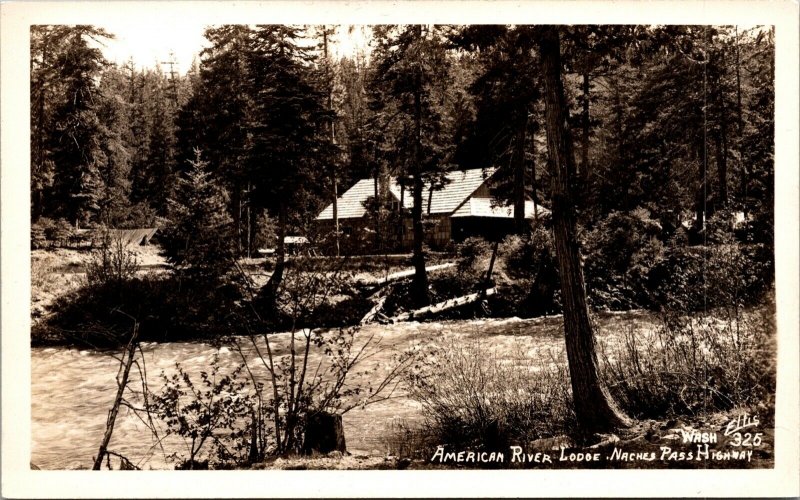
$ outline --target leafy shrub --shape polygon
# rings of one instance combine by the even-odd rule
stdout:
[[[101,246],[93,252],[86,266],[86,278],[89,286],[94,287],[107,285],[118,286],[134,277],[139,269],[139,263],[135,253],[129,250],[124,242],[117,238],[112,238],[106,230],[102,238]]]
[[[129,209],[125,211],[125,219],[120,221],[115,227],[122,229],[132,229],[153,227],[158,225],[158,212],[147,202],[141,201],[132,205]]]
[[[252,235],[251,247],[251,253],[256,254],[257,250],[261,248],[269,248],[275,246],[277,239],[277,225],[276,221],[265,213],[256,214],[256,229]]]
[[[304,318],[301,324],[305,326],[326,327],[343,327],[349,325],[357,324],[372,307],[375,304],[362,295],[350,296],[336,302],[326,302],[318,306],[311,316]]]
[[[141,324],[140,341],[176,341],[207,338],[230,333],[231,316],[241,307],[237,305],[241,297],[235,287],[205,288],[188,286],[174,275],[149,273],[137,276],[120,284],[114,283],[102,283],[95,286],[85,285],[57,299],[52,307],[53,314],[32,327],[32,341],[61,342],[87,344],[91,346],[119,346],[130,334],[130,320],[122,315],[113,313],[118,309],[138,319]]]
[[[51,219],[42,216],[37,222],[31,225],[31,245],[33,249],[41,249],[50,246],[52,240],[51,239],[55,225],[55,222]]]
[[[74,228],[69,222],[64,219],[53,220],[42,216],[37,222],[31,225],[31,244],[34,249],[39,249],[51,246],[66,247],[75,234]]]
[[[514,235],[507,237],[501,244],[498,257],[499,265],[508,280],[498,283],[502,288],[502,293],[495,297],[492,303],[492,309],[495,314],[516,315],[524,317],[550,314],[559,310],[559,284],[556,258],[550,230],[542,225],[537,225],[529,236],[522,237]]]
[[[705,226],[705,244],[713,245],[718,244],[729,244],[736,241],[734,231],[734,215],[732,210],[728,209],[721,209],[714,212],[711,216],[707,218]]]
[[[151,401],[148,409],[165,422],[171,434],[180,436],[185,442],[188,455],[175,453],[170,457],[178,461],[176,469],[208,469],[209,465],[219,467],[245,463],[249,457],[249,442],[253,421],[246,418],[253,416],[254,401],[246,389],[248,381],[239,377],[245,365],[238,365],[231,373],[224,376],[220,374],[219,357],[215,354],[210,364],[210,371],[201,371],[199,384],[195,383],[177,362],[177,371],[170,378],[162,372],[163,387],[160,392],[151,395]]]
[[[507,449],[510,444],[526,443],[537,438],[570,432],[575,426],[566,365],[545,360],[535,360],[521,353],[508,360],[499,359],[493,351],[477,344],[460,344],[446,339],[441,345],[430,347],[422,353],[408,377],[410,396],[420,403],[429,443],[481,450]]]
[[[612,212],[585,235],[583,246],[585,261],[584,271],[590,302],[593,307],[620,310],[648,306],[651,302],[650,292],[648,288],[648,275],[652,267],[660,261],[664,246],[658,238],[661,233],[661,227],[657,220],[652,219],[648,211],[640,208],[629,212]]]
[[[651,269],[648,276],[648,287],[651,291],[652,303],[663,310],[688,312],[720,307],[737,307],[757,303],[771,287],[774,282],[773,253],[765,245],[746,245],[735,243],[722,245],[693,247],[667,247],[663,256]]]
[[[492,245],[483,238],[471,237],[456,245],[455,251],[458,258],[458,268],[459,272],[465,272],[480,273],[481,269],[485,275],[488,266],[488,262],[491,257],[492,249]]]

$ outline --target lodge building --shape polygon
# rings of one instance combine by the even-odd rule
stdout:
[[[459,242],[469,237],[481,236],[491,240],[513,232],[514,226],[514,207],[492,198],[489,184],[496,169],[471,169],[460,171],[452,171],[445,174],[445,181],[440,185],[426,184],[423,191],[423,216],[427,244],[434,250],[444,249],[453,242]],[[360,180],[337,199],[337,209],[341,236],[340,245],[343,251],[350,253],[366,253],[379,246],[388,251],[408,251],[412,248],[413,238],[411,212],[413,201],[410,188],[399,184],[397,178],[388,178],[381,183],[374,178]],[[334,226],[332,202],[316,218],[320,232],[331,232]],[[546,208],[534,205],[533,201],[525,200],[525,218],[532,219],[536,210],[537,215],[543,215],[550,212]],[[374,209],[376,196],[381,199],[382,215],[378,217]],[[384,238],[379,243],[376,238]]]

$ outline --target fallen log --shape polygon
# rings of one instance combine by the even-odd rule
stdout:
[[[380,311],[384,304],[388,296],[389,295],[384,295],[378,299],[373,307],[369,311],[361,320],[359,324],[364,325],[372,321]]]
[[[382,278],[367,280],[362,280],[357,283],[359,286],[380,287],[390,282],[413,276],[416,271],[413,269],[406,270],[392,273]],[[426,271],[428,273],[454,267],[456,263],[445,263],[426,267]]]
[[[429,306],[405,313],[400,314],[390,319],[390,322],[408,321],[414,319],[419,319],[426,316],[440,313],[457,307],[476,302],[484,298],[496,294],[496,288],[491,288],[483,291],[451,299]]]

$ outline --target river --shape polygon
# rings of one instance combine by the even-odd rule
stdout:
[[[116,392],[115,378],[120,364],[109,352],[58,347],[32,348],[32,463],[43,469],[65,469],[90,468],[105,430],[105,422]],[[509,353],[515,345],[528,355],[535,356],[545,347],[563,355],[560,318],[529,320],[512,318],[431,323],[404,323],[393,325],[372,325],[363,328],[356,336],[362,342],[371,336],[378,347],[360,368],[377,370],[377,375],[390,369],[394,355],[404,350],[442,338],[473,339]],[[387,430],[397,418],[413,422],[421,419],[419,404],[406,397],[399,397],[354,410],[343,415],[348,451],[373,455],[384,454],[387,450],[386,440]],[[214,355],[219,355],[220,366],[231,369],[241,362],[240,353],[229,347],[220,348],[198,342],[143,344],[144,364],[150,388],[157,391],[162,385],[159,373],[173,374],[177,362],[196,381],[201,370],[207,370]],[[118,416],[109,448],[129,458],[141,468],[163,469],[175,466],[164,455],[184,449],[185,443],[176,437],[163,441],[164,451],[154,445],[150,430],[131,412],[123,409]],[[279,356],[288,353],[289,333],[270,335],[272,346]],[[243,355],[253,367],[259,363],[254,347],[243,344]],[[310,366],[323,354],[314,352]],[[140,376],[134,371],[130,379],[138,381]],[[130,387],[141,389],[135,382]]]

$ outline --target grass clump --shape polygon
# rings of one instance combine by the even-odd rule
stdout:
[[[660,325],[648,334],[636,334],[630,329],[602,348],[601,355],[603,373],[614,396],[631,416],[638,418],[656,418],[679,415],[692,416],[771,402],[775,389],[775,370],[774,307],[768,305],[743,311],[730,311],[716,310],[713,315],[680,316],[673,314],[663,314]]]
[[[572,406],[566,366],[556,361],[554,356],[543,359],[533,359],[519,351],[501,356],[499,351],[473,342],[463,343],[445,339],[440,345],[429,348],[419,360],[408,379],[409,390],[412,398],[420,403],[427,439],[409,429],[401,429],[407,435],[411,434],[429,456],[438,444],[486,451],[507,450],[509,445],[523,444],[542,437],[568,433],[575,427]]]

